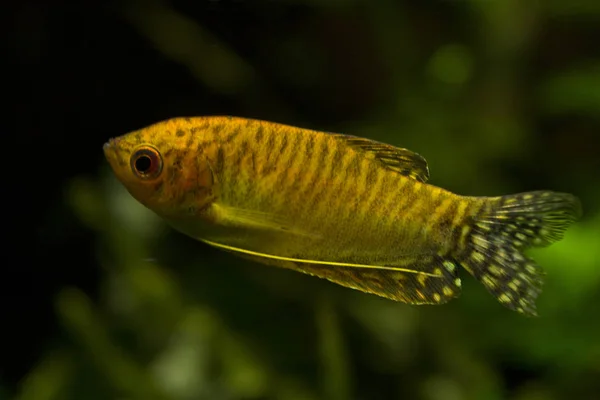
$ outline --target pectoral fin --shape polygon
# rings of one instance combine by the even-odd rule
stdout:
[[[212,208],[213,217],[218,220],[220,225],[225,226],[263,230],[278,231],[306,236],[314,236],[313,234],[304,231],[295,226],[293,222],[281,216],[270,213],[252,210],[237,208],[213,203]]]
[[[242,249],[205,240],[201,240],[208,244],[235,253],[239,256],[255,262],[289,269],[326,279],[339,285],[393,300],[410,304],[440,304],[445,303],[459,295],[461,290],[461,282],[458,277],[456,263],[449,261],[444,261],[438,257],[417,256],[410,259],[399,260],[398,265],[373,265],[311,260],[276,256]]]

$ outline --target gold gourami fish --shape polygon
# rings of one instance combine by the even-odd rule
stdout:
[[[536,315],[535,301],[541,290],[543,270],[523,253],[528,248],[545,246],[561,239],[566,228],[581,216],[580,200],[570,194],[547,191],[538,191],[495,197],[471,197],[458,195],[427,183],[429,176],[426,160],[415,152],[360,137],[322,132],[258,120],[217,116],[170,119],[110,140],[104,146],[104,153],[114,172],[133,197],[164,219],[176,230],[206,243],[261,263],[287,268],[329,280],[337,284],[397,301],[413,304],[442,304],[459,295],[461,288],[458,267],[466,269],[503,305],[524,315]]]

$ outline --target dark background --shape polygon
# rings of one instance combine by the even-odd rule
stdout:
[[[117,2],[21,2],[6,6],[4,68],[6,116],[3,206],[9,223],[5,225],[1,285],[0,393],[22,399],[393,399],[593,399],[600,393],[600,177],[600,6],[596,0],[528,2],[513,0],[432,1],[352,0],[125,1]],[[586,215],[561,242],[535,254],[549,275],[539,303],[540,319],[526,319],[500,306],[476,281],[465,276],[462,298],[440,307],[412,307],[379,299],[295,273],[244,262],[172,232],[128,196],[112,177],[100,150],[107,139],[167,118],[217,114],[259,118],[315,129],[348,133],[380,140],[419,152],[428,159],[432,183],[465,195],[495,195],[542,188],[570,192],[581,197]]]

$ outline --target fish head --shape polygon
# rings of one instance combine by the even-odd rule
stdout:
[[[196,215],[215,199],[215,176],[207,157],[195,146],[190,146],[190,140],[184,136],[193,134],[187,129],[185,135],[181,134],[182,130],[177,125],[177,121],[170,120],[152,125],[146,128],[111,139],[102,146],[105,156],[117,178],[135,199],[162,217],[181,219]]]

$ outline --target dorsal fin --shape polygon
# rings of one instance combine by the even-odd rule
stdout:
[[[344,141],[351,146],[363,152],[368,156],[381,162],[384,166],[401,174],[421,182],[426,182],[429,178],[429,172],[427,162],[424,157],[412,151],[372,140],[354,136],[341,134],[335,134],[336,137]]]

